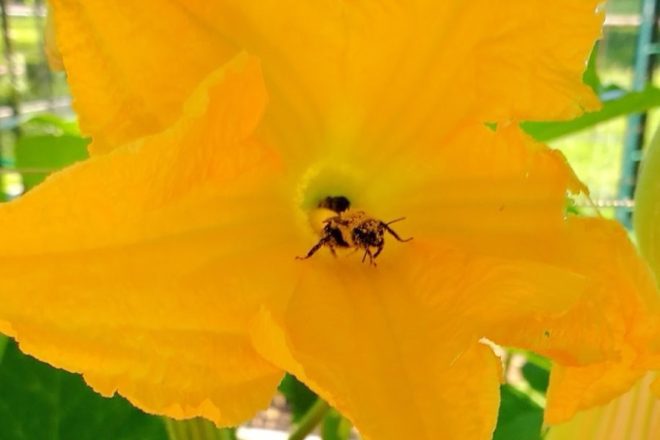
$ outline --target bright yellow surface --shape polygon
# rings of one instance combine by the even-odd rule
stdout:
[[[649,263],[657,278],[660,278],[660,128],[656,127],[656,132],[645,152],[638,180],[638,187],[635,195],[636,205],[634,215],[634,227],[641,252]]]
[[[590,406],[604,401],[597,391],[610,386],[616,391],[621,392],[637,382],[628,392],[604,405],[582,412],[570,421],[552,428],[548,440],[654,440],[660,438],[660,400],[658,400],[660,379],[657,374],[650,373],[641,378],[634,371],[614,365],[607,366],[589,366],[571,371],[563,369],[553,373],[554,386],[553,391],[564,389],[569,393],[585,396],[582,400]],[[634,225],[639,247],[642,254],[649,263],[656,276],[656,282],[660,273],[660,134],[656,134],[646,151],[640,172],[635,200]],[[572,413],[574,409],[569,406],[565,406],[558,411],[567,410]],[[577,404],[577,399],[570,399],[571,405]],[[597,388],[591,385],[597,383]]]
[[[247,289],[237,280],[252,272],[255,258],[244,254],[265,248],[258,258],[279,259],[283,257],[269,257],[278,244],[278,226],[265,217],[282,211],[268,193],[266,176],[279,173],[271,152],[249,137],[266,102],[257,61],[243,57],[225,70],[217,72],[190,101],[187,116],[166,131],[65,170],[14,203],[2,206],[0,217],[2,252],[0,259],[0,319],[9,322],[9,333],[18,339],[22,349],[56,365],[81,373],[96,390],[108,395],[117,390],[144,409],[179,417],[200,414],[227,425],[253,416],[255,409],[268,404],[282,373],[255,353],[246,334],[247,322],[260,301],[258,286]],[[268,283],[268,292],[274,291],[287,275],[278,271],[276,282]],[[248,203],[243,195],[262,187],[258,198]],[[242,237],[254,236],[252,249]],[[267,274],[259,281],[266,284]]]
[[[581,83],[584,62],[600,29],[603,17],[593,12],[601,0],[510,0],[494,3],[490,0],[440,2],[433,0],[318,0],[307,2],[272,0],[188,0],[121,2],[98,0],[51,0],[59,37],[58,42],[69,77],[83,131],[98,139],[91,151],[102,152],[141,135],[156,132],[176,120],[186,98],[203,77],[242,49],[262,58],[274,110],[268,117],[270,125],[292,145],[314,148],[343,137],[377,134],[399,142],[424,130],[447,130],[464,117],[490,120],[569,118],[599,105],[590,89]]]
[[[237,50],[200,23],[200,15],[207,0],[166,1],[150,0],[110,2],[102,0],[50,0],[56,26],[57,41],[70,84],[83,133],[93,136],[95,141],[90,150],[95,153],[105,152],[127,141],[163,130],[176,121],[182,110],[182,105],[203,78],[230,58]]]
[[[58,366],[83,373],[90,384],[105,394],[117,390],[145,410],[177,417],[207,416],[219,424],[236,424],[266,405],[283,371],[293,372],[352,420],[366,439],[490,439],[497,415],[500,363],[481,339],[540,351],[557,363],[550,390],[548,422],[556,422],[625,390],[631,380],[659,364],[657,292],[648,272],[619,225],[600,219],[566,217],[566,194],[584,190],[560,154],[528,139],[516,125],[520,119],[568,118],[597,105],[592,93],[579,82],[584,63],[602,20],[592,0],[473,2],[315,1],[122,2],[53,0],[60,47],[84,130],[93,136],[93,159],[63,171],[17,201],[0,207],[0,328],[16,337],[24,350]],[[388,239],[376,268],[360,263],[361,254],[333,256],[323,248],[311,260],[294,260],[319,240],[314,212],[321,199],[340,195],[348,196],[354,207],[384,221],[406,216],[395,228],[410,244]],[[497,131],[486,128],[485,121],[498,121]],[[583,374],[585,367],[603,374]]]
[[[547,440],[655,440],[660,437],[660,401],[651,393],[650,384],[653,379],[653,374],[648,374],[626,393],[606,404],[580,413],[570,422],[552,427]]]

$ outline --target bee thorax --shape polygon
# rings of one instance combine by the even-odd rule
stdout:
[[[363,211],[347,209],[334,216],[326,219],[319,242],[311,248],[305,256],[296,258],[303,259],[311,258],[321,247],[326,247],[335,255],[335,248],[352,248],[365,251],[362,259],[363,263],[368,259],[370,264],[375,266],[375,260],[383,250],[385,241],[384,237],[386,231],[397,240],[404,242],[412,239],[402,239],[388,224],[404,219],[402,218],[387,223],[369,216]]]

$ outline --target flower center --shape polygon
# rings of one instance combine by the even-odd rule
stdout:
[[[308,224],[317,235],[322,228],[324,220],[345,211],[350,208],[364,207],[365,179],[363,171],[356,167],[328,159],[328,160],[318,162],[309,167],[302,175],[297,184],[296,204],[301,215],[302,223]]]
[[[318,208],[328,209],[334,212],[339,213],[343,212],[349,209],[351,205],[350,201],[347,197],[343,196],[329,196],[324,199],[320,201]]]
[[[387,222],[373,216],[376,208],[383,204],[383,197],[378,198],[379,191],[385,191],[388,187],[381,182],[376,182],[364,169],[327,161],[309,167],[298,182],[296,202],[300,216],[301,224],[306,224],[307,231],[316,234],[316,243],[303,255],[297,255],[298,259],[304,260],[313,257],[319,250],[327,248],[334,255],[343,250],[362,251],[362,261],[375,266],[376,260],[383,250],[386,236],[401,242],[408,242],[412,238],[402,238],[390,227],[392,223],[403,220],[403,216]]]
[[[302,211],[309,213],[318,208],[325,208],[337,211],[327,204],[336,204],[341,205],[347,203],[354,207],[359,204],[360,190],[363,186],[363,177],[360,171],[348,165],[329,162],[320,162],[309,167],[302,176],[297,187],[297,204]]]

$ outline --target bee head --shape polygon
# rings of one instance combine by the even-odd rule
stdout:
[[[349,209],[351,204],[348,198],[344,196],[328,196],[319,202],[318,207],[328,209],[337,213],[342,213]]]

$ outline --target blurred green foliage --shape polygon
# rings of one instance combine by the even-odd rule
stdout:
[[[300,420],[305,413],[310,409],[317,399],[317,395],[295,377],[287,373],[283,379],[279,386],[279,390],[285,397],[291,411],[293,421],[296,422]]]
[[[541,393],[545,394],[549,384],[549,377],[550,373],[549,369],[540,366],[531,362],[526,362],[523,366],[521,371],[528,384],[535,390]]]
[[[607,11],[613,13],[627,14],[631,14],[638,13],[640,8],[640,0],[609,0],[605,3]]]
[[[497,427],[493,436],[493,440],[537,440],[542,439],[543,408],[537,404],[524,393],[509,385],[506,384],[501,386],[501,401]]]
[[[31,100],[51,96],[65,96],[69,93],[64,72],[49,72],[41,43],[42,37],[40,33],[43,26],[44,17],[28,16],[10,16],[9,27],[12,46],[15,55],[14,60],[14,69],[16,73],[21,97],[25,100]],[[9,101],[11,85],[7,75],[0,75],[0,105],[6,105]],[[4,42],[0,37],[0,50],[4,51]],[[1,65],[5,61],[0,61]]]
[[[17,168],[27,170],[22,174],[25,191],[30,189],[45,179],[50,172],[57,170],[88,157],[87,149],[88,139],[81,137],[77,125],[73,122],[65,120],[53,115],[40,115],[29,120],[21,126],[22,135],[15,144],[14,161]]]
[[[0,359],[0,438],[6,440],[167,440],[165,428],[161,418],[145,414],[120,397],[104,398],[93,391],[87,386],[79,375],[73,374],[54,368],[20,352],[14,342],[5,340],[6,346],[3,355]]]
[[[602,110],[594,112],[587,113],[575,119],[568,121],[538,122],[527,122],[521,125],[525,131],[537,140],[545,142],[551,141],[567,135],[573,134],[594,126],[621,116],[625,116],[631,113],[644,112],[655,107],[660,106],[660,89],[655,87],[650,86],[641,92],[633,92],[621,93],[619,97],[603,102]]]
[[[352,426],[351,423],[336,410],[332,409],[326,415],[322,423],[321,434],[323,440],[346,440],[350,438]]]

